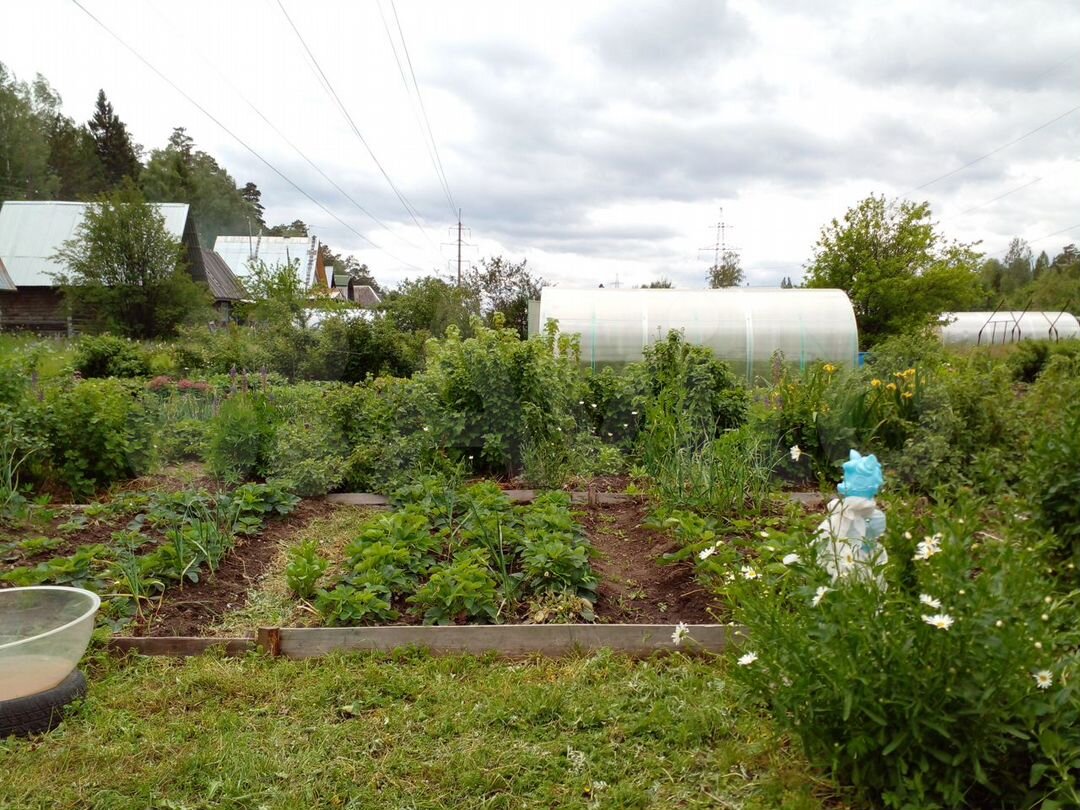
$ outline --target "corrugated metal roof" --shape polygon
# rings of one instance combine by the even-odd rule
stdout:
[[[49,201],[8,201],[0,209],[0,258],[5,263],[9,277],[16,286],[54,286],[53,274],[67,269],[51,257],[62,247],[63,242],[74,237],[90,203]],[[154,207],[163,215],[167,231],[179,241],[182,237],[190,206],[180,203],[153,203]]]
[[[2,258],[0,258],[0,291],[15,291],[16,288],[12,280],[7,272]]]
[[[201,253],[206,274],[208,285],[216,301],[238,301],[244,299],[244,292],[242,286],[237,278],[223,259],[213,251],[201,249]]]
[[[215,241],[214,250],[225,262],[236,276],[242,279],[250,273],[249,264],[252,260],[261,260],[270,268],[286,266],[290,261],[299,262],[299,278],[302,283],[313,284],[319,243],[318,237],[238,236],[221,235]]]

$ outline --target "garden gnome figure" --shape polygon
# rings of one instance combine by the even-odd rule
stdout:
[[[886,521],[884,513],[878,508],[874,499],[883,483],[882,467],[874,455],[863,456],[852,448],[848,461],[843,464],[844,478],[837,488],[841,498],[833,499],[828,505],[828,517],[818,526],[818,561],[830,574],[835,582],[840,577],[851,575],[873,578],[883,585],[883,579],[874,571],[888,561],[887,553],[879,539],[885,533]]]

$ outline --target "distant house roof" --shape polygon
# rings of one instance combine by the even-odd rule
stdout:
[[[368,308],[377,306],[381,301],[379,295],[375,292],[373,288],[367,285],[354,285],[353,300],[362,307]]]
[[[213,251],[201,248],[201,252],[207,283],[216,301],[238,301],[244,299],[244,291],[240,282],[223,259]]]
[[[7,269],[7,277],[16,287],[31,286],[51,286],[55,284],[53,274],[63,272],[66,268],[52,258],[66,240],[73,238],[91,203],[47,201],[8,201],[0,209],[0,257]],[[166,230],[178,240],[182,239],[187,221],[189,205],[180,203],[154,203],[153,205],[164,218]]]
[[[15,291],[16,288],[12,280],[8,274],[2,258],[0,258],[0,291]]]
[[[299,262],[299,279],[307,288],[319,284],[328,286],[319,251],[319,241],[317,237],[285,237],[254,235],[233,236],[221,235],[215,241],[214,250],[225,262],[236,276],[241,279],[250,274],[250,262],[261,261],[270,268],[287,266],[291,262]]]

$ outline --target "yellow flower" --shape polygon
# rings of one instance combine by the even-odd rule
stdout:
[[[882,381],[876,378],[871,381],[871,386],[874,388],[878,388],[882,385]]]
[[[898,379],[903,379],[906,375],[902,372],[897,372],[893,375]]]
[[[906,391],[902,393],[902,397],[905,399],[912,399],[913,397],[913,393],[909,391]]]
[[[837,368],[834,364],[826,363],[823,367],[824,372],[830,375],[836,372]]]
[[[894,392],[898,389],[895,383],[889,383],[886,387],[887,390]]]
[[[914,368],[910,368],[904,371],[902,376],[909,380],[913,378],[916,374],[916,370]]]

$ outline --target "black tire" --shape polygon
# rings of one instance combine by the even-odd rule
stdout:
[[[79,670],[75,669],[61,683],[49,690],[20,698],[0,702],[0,739],[13,735],[22,736],[47,732],[59,724],[62,718],[62,708],[73,700],[83,696],[87,690],[86,680]]]

